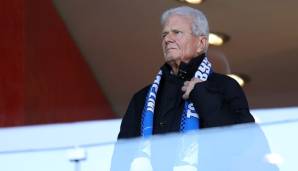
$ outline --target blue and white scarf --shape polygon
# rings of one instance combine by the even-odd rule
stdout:
[[[142,114],[141,133],[142,137],[148,137],[152,135],[153,133],[153,123],[155,104],[158,90],[161,78],[162,78],[162,70],[160,70],[155,78],[154,82],[153,82],[147,95],[144,107]],[[180,125],[180,130],[181,132],[185,132],[199,128],[199,116],[198,111],[196,111],[193,105],[193,103],[188,100],[185,101],[185,102]],[[206,81],[208,77],[211,72],[211,64],[205,56],[203,60],[201,63],[198,67],[197,71],[196,71],[194,76],[199,79],[203,81]]]

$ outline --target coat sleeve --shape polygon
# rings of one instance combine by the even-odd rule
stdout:
[[[145,99],[147,95],[148,90],[150,87],[150,85],[148,85],[136,93],[132,98],[129,104],[126,112],[122,119],[121,125],[120,127],[120,131],[118,135],[118,139],[121,139],[139,137],[140,135],[140,131],[142,112],[144,107]]]
[[[220,77],[214,78],[210,80],[196,84],[194,88],[190,94],[190,99],[199,115],[200,119],[200,124],[202,128],[207,127],[223,126],[228,125],[243,123],[254,122],[254,117],[250,114],[248,104],[244,93],[242,89],[238,83],[234,80],[226,76],[221,75]]]
[[[141,113],[138,112],[140,112],[139,108],[140,108],[137,103],[137,98],[135,94],[131,100],[128,107],[126,112],[122,120],[120,128],[120,131],[118,135],[118,139],[131,138],[135,137],[140,136]]]

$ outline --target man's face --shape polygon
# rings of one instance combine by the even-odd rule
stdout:
[[[166,20],[162,33],[162,46],[165,59],[166,62],[171,63],[173,62],[179,65],[181,61],[188,63],[193,57],[197,56],[202,50],[199,45],[200,41],[200,40],[199,36],[194,36],[192,33],[192,20],[190,17],[178,15],[173,15]]]

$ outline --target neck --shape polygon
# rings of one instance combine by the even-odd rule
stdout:
[[[192,79],[190,78],[194,76],[193,75],[197,70],[198,67],[202,61],[205,56],[205,54],[202,54],[198,56],[193,58],[189,61],[186,62],[182,61],[175,61],[167,62],[169,67],[170,67],[170,71],[172,75],[175,75],[179,77],[182,76],[186,79]]]
[[[172,61],[168,63],[171,67],[172,71],[171,69],[172,73],[172,74],[177,75],[179,70],[179,68],[181,61]]]
[[[206,56],[205,55],[205,53],[201,53],[197,55],[190,59],[185,61],[181,60],[170,61],[167,63],[171,66],[172,72],[172,74],[177,75],[179,71],[181,63],[185,64],[183,65],[187,64],[186,65],[195,58],[202,57]]]

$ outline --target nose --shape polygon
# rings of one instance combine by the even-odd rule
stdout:
[[[164,38],[164,41],[166,44],[174,42],[174,38],[172,33],[168,33]]]

